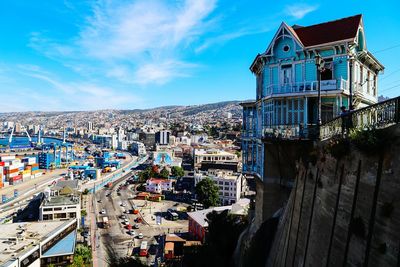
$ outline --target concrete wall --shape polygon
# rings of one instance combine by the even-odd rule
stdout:
[[[297,164],[296,184],[280,221],[268,262],[266,266],[323,266],[328,266],[325,262],[329,261],[329,266],[346,266],[399,266],[400,224],[400,127],[395,126],[385,130],[393,139],[382,155],[367,155],[351,147],[351,152],[341,159],[337,160],[323,151],[325,144],[319,144],[318,162],[314,165]],[[359,177],[359,185],[356,191],[356,185]],[[353,227],[349,228],[351,220]],[[392,209],[391,213],[386,211]]]

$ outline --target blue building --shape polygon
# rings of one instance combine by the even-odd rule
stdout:
[[[348,109],[356,109],[376,103],[378,94],[378,75],[385,67],[368,51],[366,41],[362,15],[357,15],[350,17],[309,26],[290,26],[283,22],[280,26],[265,52],[257,55],[250,67],[251,72],[256,76],[256,100],[243,103],[243,131],[242,138],[243,160],[243,171],[259,175],[262,180],[265,175],[264,169],[265,137],[283,137],[287,139],[306,138],[313,128],[319,123],[327,122],[340,114],[340,109],[343,105]],[[321,98],[319,102],[318,94],[319,90]]]

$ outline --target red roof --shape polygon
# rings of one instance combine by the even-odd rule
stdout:
[[[150,177],[149,182],[157,184],[162,183],[169,183],[170,181],[166,179],[155,178],[151,178]]]
[[[354,16],[340,19],[319,24],[303,27],[295,25],[293,29],[305,47],[313,46],[343,40],[354,38],[356,37],[359,25],[361,21],[362,15],[360,14]]]

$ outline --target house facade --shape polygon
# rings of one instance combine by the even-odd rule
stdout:
[[[290,139],[303,138],[317,124],[320,117],[322,124],[340,115],[340,109],[343,105],[347,109],[356,109],[377,103],[378,89],[378,74],[383,71],[384,67],[367,49],[362,15],[354,16],[304,27],[298,25],[290,26],[283,22],[280,26],[265,52],[257,55],[250,68],[252,72],[256,77],[256,100],[242,103],[243,113],[242,145],[243,153],[243,172],[257,174],[262,178],[263,174],[264,146],[261,139],[270,136],[278,136]],[[318,91],[320,91],[321,100],[319,109]]]

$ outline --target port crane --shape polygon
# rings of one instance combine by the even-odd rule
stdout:
[[[21,129],[23,132],[24,130],[29,140],[29,142],[32,142],[31,136],[29,134],[25,126],[21,126]],[[15,128],[17,126],[13,126],[11,133],[9,137],[9,144],[13,143],[12,142],[13,137]]]

